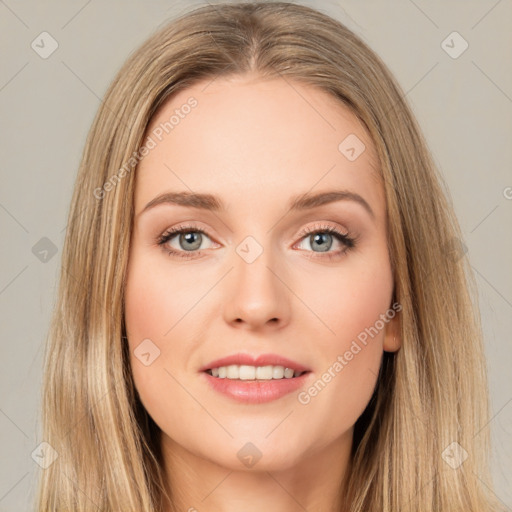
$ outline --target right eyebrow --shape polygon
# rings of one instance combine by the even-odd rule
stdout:
[[[213,195],[209,194],[186,192],[167,192],[157,196],[150,201],[146,205],[139,215],[156,206],[162,204],[174,204],[183,206],[215,211],[224,210],[226,209],[225,205],[220,199]]]

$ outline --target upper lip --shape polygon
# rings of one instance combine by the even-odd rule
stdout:
[[[200,368],[200,371],[204,371],[225,366],[234,365],[265,366],[271,365],[274,366],[281,366],[292,369],[296,371],[310,371],[310,369],[297,362],[282,356],[275,354],[262,354],[255,356],[251,356],[250,354],[238,353],[222,358],[214,360]]]

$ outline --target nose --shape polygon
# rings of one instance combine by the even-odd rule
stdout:
[[[275,329],[284,327],[289,321],[290,313],[290,297],[293,293],[286,284],[287,280],[286,273],[270,250],[265,250],[253,261],[246,259],[238,254],[234,254],[234,267],[226,281],[224,315],[226,321],[234,326],[243,327],[253,330],[271,327]]]

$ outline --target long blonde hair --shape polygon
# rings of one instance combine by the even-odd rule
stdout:
[[[161,28],[128,58],[107,91],[88,135],[73,195],[63,252],[58,297],[47,342],[42,403],[43,438],[59,455],[42,473],[38,491],[38,511],[161,511],[168,502],[157,427],[140,403],[131,375],[124,322],[123,296],[133,213],[134,176],[148,124],[158,107],[175,92],[201,80],[255,71],[264,78],[294,79],[328,92],[351,109],[365,125],[377,149],[387,204],[389,249],[395,280],[395,298],[402,306],[400,334],[403,346],[396,354],[385,354],[374,396],[355,427],[350,474],[343,491],[347,512],[418,512],[484,512],[501,510],[492,497],[487,455],[489,450],[487,381],[475,283],[461,244],[462,236],[444,185],[404,94],[380,58],[343,24],[309,7],[282,2],[211,4],[192,11]],[[468,457],[457,467],[447,462]]]

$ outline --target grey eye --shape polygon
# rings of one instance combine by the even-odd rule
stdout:
[[[183,233],[179,235],[178,243],[183,250],[190,251],[197,250],[201,246],[202,238],[202,233],[195,231],[188,231],[190,232]]]
[[[314,241],[310,244],[313,249],[316,245],[320,250],[319,252],[324,252],[328,251],[332,247],[333,237],[330,233],[317,233],[312,235],[307,238],[311,241],[312,240]]]

